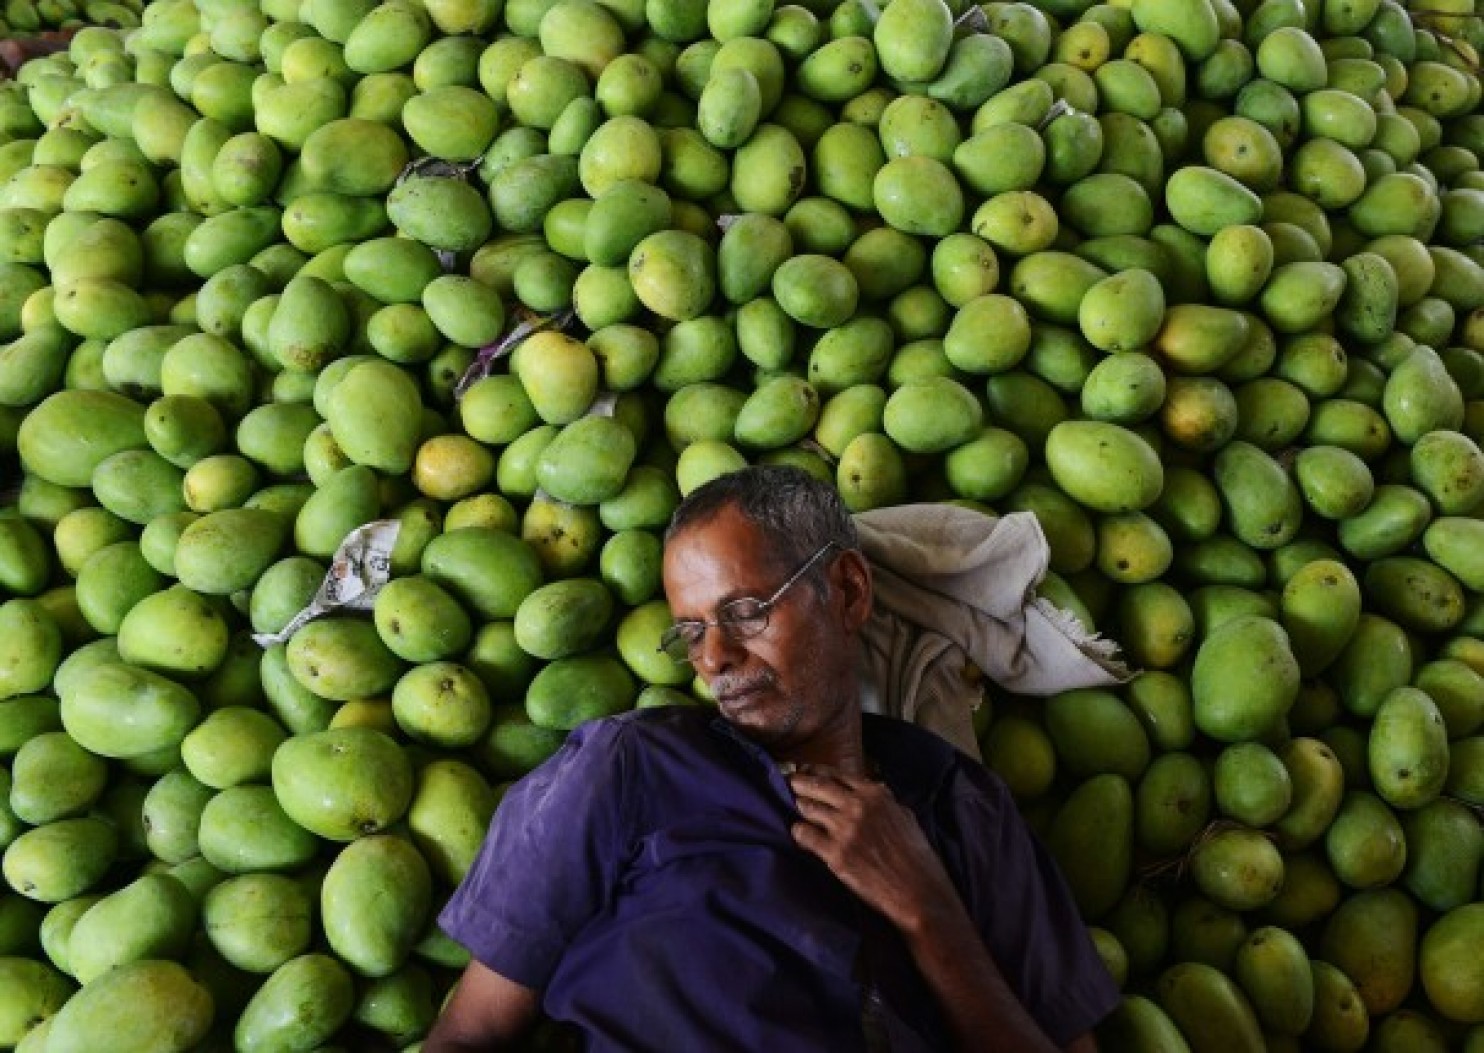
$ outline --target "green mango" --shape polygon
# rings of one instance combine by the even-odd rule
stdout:
[[[36,826],[85,813],[101,794],[107,779],[107,766],[102,760],[83,749],[63,731],[49,731],[35,735],[23,744],[12,759],[10,772],[9,809],[22,822]]]
[[[1133,795],[1126,780],[1117,774],[1101,774],[1086,780],[1070,793],[1054,818],[1048,840],[1048,846],[1063,871],[1080,910],[1085,917],[1097,918],[1107,913],[1123,895],[1131,871],[1134,814]]]
[[[866,432],[851,440],[842,452],[836,470],[836,484],[846,505],[853,513],[899,503],[905,499],[907,484],[906,466],[896,445],[883,433]]]
[[[283,162],[281,152],[274,141],[259,132],[248,132],[233,137],[223,144],[211,161],[210,178],[211,188],[226,204],[241,207],[260,206],[270,200],[282,174]]]
[[[1271,902],[1281,890],[1284,880],[1283,859],[1277,848],[1262,832],[1248,829],[1227,829],[1203,840],[1191,852],[1191,871],[1197,888],[1213,902],[1227,909],[1237,911],[1255,910]]]
[[[814,345],[808,360],[807,376],[810,383],[821,396],[828,396],[861,383],[875,383],[883,378],[895,348],[895,341],[889,324],[879,319],[860,316],[824,333]]]
[[[588,720],[615,714],[631,707],[638,690],[632,676],[622,662],[605,654],[591,654],[560,658],[545,666],[533,679],[527,691],[525,702],[526,710],[532,722],[541,727],[568,730]]]
[[[742,392],[722,384],[702,382],[686,385],[671,395],[665,406],[664,421],[666,437],[677,451],[698,440],[731,441],[740,410],[748,399]]]
[[[53,1016],[76,991],[76,987],[68,978],[46,963],[19,957],[0,958],[0,991],[4,992],[0,1005],[0,1041],[13,1048],[32,1030]]]
[[[75,578],[89,558],[101,549],[132,537],[134,531],[121,519],[97,505],[68,512],[58,521],[53,536],[57,559],[64,570]],[[39,553],[42,568],[46,566],[47,554],[39,534],[26,521],[15,516],[0,521],[0,563],[10,563],[0,574],[0,578],[15,577],[23,587],[12,591],[34,593],[36,588],[24,587],[29,567],[14,565]]]
[[[952,44],[942,71],[926,87],[929,96],[960,112],[966,112],[982,105],[1008,84],[1012,76],[1014,57],[1011,48],[999,37],[989,34],[971,34],[960,38]]]
[[[1272,327],[1282,333],[1299,333],[1311,330],[1323,319],[1332,314],[1341,302],[1347,283],[1347,273],[1332,263],[1286,263],[1275,268],[1260,297],[1262,310]]]
[[[883,427],[888,436],[901,448],[910,452],[942,452],[963,444],[979,432],[982,422],[982,411],[978,400],[958,382],[945,376],[905,383],[892,393],[883,411]]]
[[[382,203],[377,199],[361,198],[321,191],[311,191],[295,197],[284,210],[281,224],[284,236],[293,247],[306,254],[313,256],[335,248],[368,239],[382,232],[386,228],[387,215]],[[305,271],[306,278],[315,267],[307,267]]]
[[[907,234],[945,237],[958,229],[965,215],[965,200],[958,182],[952,171],[940,161],[925,155],[892,158],[877,172],[872,185],[873,200],[876,210],[890,226]],[[977,215],[973,232],[985,236],[980,229]]]
[[[60,626],[39,600],[16,598],[0,604],[0,700],[36,693],[47,688],[62,658],[63,643]]]
[[[1343,883],[1353,888],[1366,889],[1388,884],[1400,876],[1405,863],[1406,849],[1404,837],[1399,821],[1378,796],[1365,791],[1352,791],[1346,793],[1325,835],[1326,855],[1335,874]]]
[[[640,302],[660,316],[676,321],[688,321],[704,314],[716,292],[715,261],[711,247],[695,234],[681,230],[666,230],[647,236],[634,249],[628,261],[629,281]]]
[[[879,66],[876,50],[869,38],[857,35],[848,35],[827,41],[800,62],[795,75],[799,90],[810,99],[829,104],[847,103],[871,87]]]
[[[618,419],[598,415],[581,418],[565,426],[541,452],[536,471],[537,481],[543,490],[555,499],[572,504],[593,505],[618,495],[637,451],[633,435]]]
[[[1227,510],[1232,531],[1238,539],[1255,548],[1264,549],[1278,548],[1292,540],[1302,520],[1303,505],[1297,488],[1282,467],[1265,452],[1247,442],[1234,442],[1224,446],[1215,459],[1215,481]]]
[[[609,627],[614,612],[613,597],[601,582],[590,578],[575,578],[545,585],[532,591],[521,603],[515,614],[514,627],[516,642],[528,653],[547,660],[555,660],[591,650]]]
[[[143,598],[164,588],[167,580],[148,564],[135,541],[124,541],[103,547],[90,556],[78,573],[76,589],[78,607],[88,624],[100,633],[117,633],[130,609]]]
[[[421,437],[421,401],[416,383],[406,371],[391,363],[369,361],[354,366],[335,387],[329,398],[327,419],[337,444],[353,462],[391,474],[405,473],[410,469]]]
[[[609,186],[594,203],[583,228],[583,245],[585,254],[590,261],[601,266],[617,266],[627,264],[632,251],[644,238],[668,227],[671,222],[671,204],[669,196],[662,189],[633,180],[624,180]]]
[[[557,204],[573,196],[579,187],[578,163],[571,156],[556,154],[538,154],[513,162],[490,176],[489,199],[494,217],[501,228],[512,232],[529,233],[541,230],[546,218]]]
[[[382,642],[373,623],[343,618],[323,618],[309,623],[298,630],[288,644],[287,656],[290,670],[303,687],[323,697],[339,701],[370,698],[390,689],[402,671],[402,663]]]
[[[292,476],[304,470],[304,445],[322,421],[311,405],[299,403],[268,403],[254,408],[239,422],[236,436],[238,449],[244,457],[267,469],[270,474],[280,477]]]
[[[1222,1049],[1255,1053],[1266,1048],[1253,1008],[1240,988],[1223,972],[1204,962],[1184,961],[1165,969],[1156,982],[1155,997],[1161,1006],[1192,1044],[1192,1049]]]
[[[145,596],[128,611],[120,625],[118,635],[119,652],[124,661],[154,672],[194,679],[207,676],[219,666],[226,655],[228,631],[225,619],[211,603],[181,584]]]
[[[1395,272],[1387,260],[1375,253],[1365,252],[1354,255],[1343,261],[1342,267],[1347,277],[1346,287],[1336,311],[1336,320],[1344,331],[1363,341],[1372,342],[1381,340],[1394,330],[1399,299],[1399,286]]]
[[[718,437],[724,439],[734,438],[743,447],[762,449],[776,449],[791,445],[809,434],[818,420],[820,411],[818,394],[808,382],[798,377],[782,376],[764,382],[738,407],[732,432]]]
[[[697,127],[708,143],[717,148],[734,149],[744,144],[753,133],[762,115],[762,94],[757,79],[751,71],[743,68],[731,68],[715,73],[708,81],[698,102]]]
[[[398,726],[415,741],[451,748],[475,744],[487,729],[490,719],[490,705],[487,692],[481,680],[469,669],[451,662],[438,661],[423,664],[410,671],[398,681],[392,697],[392,714]]]
[[[292,734],[303,734],[312,731],[324,731],[334,713],[335,703],[308,690],[296,680],[288,668],[288,649],[282,644],[277,644],[263,652],[263,693],[269,704],[269,709]]]
[[[206,1037],[215,1011],[212,996],[185,968],[173,961],[133,961],[103,975],[80,991],[51,1019],[45,1047],[58,1053],[80,1053],[95,1048],[98,1034],[109,1034],[110,1047],[124,1053],[185,1053]]]
[[[252,590],[249,609],[249,615],[253,630],[260,633],[277,633],[301,610],[309,604],[325,575],[325,566],[318,561],[300,556],[290,556],[271,565],[258,579]]]
[[[199,854],[197,836],[202,812],[215,793],[183,769],[174,769],[156,781],[146,796],[142,808],[142,816],[145,823],[147,844],[152,854],[168,864],[183,863]]]
[[[84,985],[127,963],[149,958],[174,958],[185,952],[196,922],[196,904],[183,884],[166,874],[148,874],[103,898],[76,921],[68,942],[68,960],[72,974]]]
[[[1262,76],[1296,93],[1305,93],[1323,88],[1327,81],[1327,65],[1324,55],[1317,42],[1301,26],[1278,26],[1263,37],[1257,47],[1256,57],[1258,69]]]
[[[224,789],[246,782],[267,778],[272,753],[286,737],[285,731],[274,718],[258,710],[236,705],[216,709],[181,742],[181,758],[190,774],[204,785],[217,789]]]
[[[1304,676],[1312,676],[1324,670],[1339,656],[1358,626],[1361,612],[1361,597],[1359,585],[1350,569],[1337,560],[1319,559],[1302,566],[1285,584],[1282,597],[1282,623],[1290,638],[1293,653]]]
[[[388,304],[419,302],[427,285],[443,273],[436,256],[425,244],[406,238],[378,238],[354,245],[344,260],[345,278],[363,291]]]
[[[68,186],[61,203],[68,212],[91,212],[123,219],[136,219],[151,215],[159,204],[159,185],[147,164],[131,160],[107,160],[89,167]]]
[[[308,893],[301,883],[287,876],[272,874],[244,874],[224,881],[210,890],[203,901],[201,913],[202,926],[213,948],[230,964],[249,973],[270,973],[309,948],[313,933],[313,906]]]
[[[293,530],[295,546],[301,553],[321,559],[329,559],[350,531],[376,518],[380,508],[376,476],[373,470],[363,465],[352,465],[337,471],[316,489],[297,514]]]
[[[1435,351],[1424,345],[1419,345],[1389,374],[1383,396],[1383,409],[1395,435],[1404,444],[1411,445],[1428,433],[1439,430],[1456,431],[1462,424],[1463,399],[1457,384],[1449,374]]]
[[[631,470],[624,487],[618,494],[600,504],[599,513],[604,527],[615,533],[628,530],[656,530],[666,526],[679,500],[679,494],[672,475],[650,465],[635,465]]]
[[[0,866],[10,887],[29,899],[47,903],[59,903],[86,892],[100,881],[117,856],[118,838],[112,825],[100,819],[88,817],[62,820],[28,830],[13,841],[6,849]]]
[[[1438,799],[1402,816],[1402,820],[1408,851],[1402,882],[1419,903],[1439,913],[1445,913],[1473,900],[1481,861],[1484,856],[1484,837],[1465,806],[1455,801]]]
[[[780,216],[797,200],[803,188],[802,173],[807,169],[804,149],[792,133],[777,124],[762,123],[733,156],[730,188],[740,211]]]
[[[330,1039],[350,1017],[355,1005],[355,986],[350,973],[335,957],[311,952],[292,959],[279,966],[250,999],[236,1023],[233,1033],[234,1047],[247,1053],[263,1053],[294,1048],[313,1049]]]
[[[409,64],[431,40],[431,25],[427,14],[422,7],[393,0],[375,8],[357,22],[344,42],[344,64],[356,73],[367,74],[393,71]]]
[[[402,109],[401,119],[409,137],[426,155],[454,162],[467,162],[480,159],[493,140],[500,123],[499,111],[495,102],[482,92],[462,85],[443,85],[411,97]]]
[[[1279,756],[1260,743],[1244,742],[1224,748],[1218,756],[1213,777],[1217,804],[1222,813],[1254,827],[1266,827],[1283,816],[1292,802],[1292,782]],[[1207,895],[1215,895],[1208,888]]]
[[[442,588],[425,577],[414,575],[389,581],[377,595],[374,608],[376,625],[383,641],[394,654],[408,662],[428,662],[452,657],[466,648],[473,633],[469,619],[457,602]]]
[[[1364,580],[1365,590],[1373,608],[1414,632],[1444,632],[1456,626],[1463,619],[1465,599],[1461,584],[1447,572],[1427,560],[1405,557],[1390,557],[1373,562],[1367,569]]]
[[[1035,316],[1049,322],[1070,326],[1078,323],[1081,303],[1090,290],[1109,275],[1102,268],[1077,256],[1057,251],[1034,252],[1017,262],[1011,273],[1011,293]],[[975,232],[993,242],[992,233],[982,230],[976,218]],[[1002,195],[993,201],[1002,201],[1012,195]]]
[[[1302,944],[1287,930],[1273,926],[1265,926],[1254,931],[1237,953],[1235,978],[1250,1001],[1258,1019],[1265,1028],[1282,1035],[1299,1036],[1308,1028],[1314,1009],[1314,987],[1309,957]]]
[[[350,337],[351,319],[345,303],[329,283],[319,278],[299,276],[291,280],[282,293],[270,319],[267,336],[270,354],[286,368],[314,373],[342,354]]]
[[[550,424],[565,425],[580,419],[587,411],[597,392],[599,377],[598,362],[590,349],[579,341],[560,333],[547,331],[534,334],[518,348],[512,363],[512,372],[516,375],[540,418]]]
[[[323,878],[320,917],[329,944],[338,956],[362,976],[385,977],[401,967],[421,933],[432,905],[432,879],[426,861],[411,843],[393,835],[376,835],[359,838],[341,851]]]
[[[1160,330],[1165,314],[1164,292],[1158,279],[1145,269],[1130,269],[1101,280],[1089,288],[1078,307],[1078,323],[1083,336],[1099,350],[1113,352],[1136,351],[1148,345]]]
[[[873,37],[881,67],[888,77],[901,81],[931,81],[941,73],[948,58],[953,42],[953,14],[943,0],[907,0],[901,3],[894,0],[895,8],[889,3],[876,23]]]
[[[1135,792],[1136,834],[1139,847],[1146,851],[1162,856],[1186,851],[1209,820],[1211,808],[1211,779],[1204,767],[1189,754],[1176,752],[1154,758],[1140,778]],[[1148,756],[1147,738],[1144,745],[1144,757]]]
[[[1298,695],[1300,668],[1290,648],[1288,635],[1277,622],[1259,615],[1234,618],[1206,637],[1198,650],[1192,673],[1192,694],[1195,723],[1205,734],[1224,742],[1251,741],[1264,735],[1283,717]]]
[[[1189,1053],[1189,1046],[1174,1023],[1157,1004],[1140,995],[1128,995],[1121,1003],[1099,1026],[1099,1039],[1110,1048],[1134,1051],[1161,1051],[1165,1053]]]
[[[1466,515],[1474,510],[1484,499],[1484,457],[1472,439],[1460,433],[1448,430],[1436,430],[1423,435],[1413,444],[1409,459],[1412,479],[1416,486],[1428,495],[1439,512],[1446,516]]]
[[[328,840],[347,841],[385,828],[404,816],[412,797],[412,764],[396,743],[381,732],[365,727],[347,727],[291,738],[273,755],[273,790],[287,814],[299,825]]]
[[[458,252],[476,249],[488,239],[492,228],[490,208],[476,189],[459,180],[424,176],[412,176],[392,190],[386,201],[387,214],[399,231],[435,249]],[[496,215],[500,214],[495,188],[491,188],[491,201],[496,203]],[[502,217],[502,224],[511,229],[518,229],[508,224]]]
[[[1431,518],[1431,509],[1425,496],[1412,488],[1398,485],[1385,484],[1376,487],[1374,499],[1360,514],[1341,523],[1338,534],[1341,545],[1348,553],[1362,559],[1372,560],[1397,553],[1422,535]]]
[[[1454,576],[1470,590],[1478,591],[1484,580],[1484,569],[1479,564],[1480,544],[1484,544],[1484,524],[1471,518],[1449,516],[1437,519],[1428,525],[1422,536],[1423,544],[1428,556],[1439,566]]]
[[[1294,463],[1294,475],[1303,500],[1313,511],[1327,519],[1347,520],[1361,513],[1372,501],[1376,489],[1371,471],[1361,459],[1350,451],[1334,446],[1316,445],[1304,450]]]
[[[0,515],[0,586],[17,595],[33,595],[44,590],[50,575],[50,559],[46,542],[38,531],[30,522],[18,515]],[[60,558],[65,547],[59,538],[56,546]],[[67,561],[63,559],[64,568]]]
[[[270,787],[261,785],[239,785],[219,792],[202,808],[197,833],[200,855],[214,867],[228,874],[275,870],[291,870],[307,864],[318,851],[319,843],[313,834],[289,818]]]
[[[1046,459],[1057,484],[1076,500],[1090,508],[1111,513],[1142,510],[1157,500],[1163,484],[1163,472],[1154,451],[1135,433],[1119,426],[1101,422],[1065,421],[1055,426],[1046,440]]]
[[[20,425],[17,442],[22,464],[29,471],[56,485],[77,487],[88,486],[98,465],[113,454],[125,450],[143,448],[147,445],[143,429],[144,409],[125,396],[103,391],[61,391],[49,397],[27,415]]]
[[[227,429],[217,408],[201,396],[189,395],[169,395],[150,403],[144,417],[144,434],[157,453],[179,469],[186,469],[203,458],[222,451],[227,442]],[[145,350],[127,337],[120,337],[109,348],[120,347],[120,355]],[[160,361],[170,346],[178,342],[174,332],[161,332]],[[104,363],[106,369],[111,356],[105,354]],[[127,340],[128,350],[121,350]],[[134,332],[148,332],[147,328]]]

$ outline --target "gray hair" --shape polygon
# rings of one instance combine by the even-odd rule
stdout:
[[[762,532],[769,543],[765,558],[785,569],[795,568],[831,541],[844,550],[860,547],[856,527],[836,488],[797,467],[782,465],[756,465],[719,476],[692,491],[675,510],[665,535],[666,543],[688,528],[708,522],[729,507]]]

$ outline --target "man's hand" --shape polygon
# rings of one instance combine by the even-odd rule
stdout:
[[[843,884],[897,927],[920,972],[942,1007],[959,1053],[1054,1053],[1054,1047],[1012,992],[974,926],[948,874],[912,813],[898,802],[886,786],[857,776],[806,770],[788,777],[802,818],[791,830],[797,843],[823,860]]]
[[[823,860],[840,881],[858,897],[905,932],[923,925],[925,913],[949,910],[965,925],[969,924],[955,888],[913,814],[898,802],[885,785],[858,776],[805,770],[788,778],[802,819],[791,830],[797,843]]]

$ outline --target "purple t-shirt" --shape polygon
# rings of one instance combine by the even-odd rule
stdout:
[[[819,860],[794,844],[789,828],[798,819],[791,792],[773,760],[706,708],[686,707],[641,710],[580,726],[553,757],[510,789],[497,812],[479,856],[439,919],[443,929],[485,965],[518,984],[542,991],[545,1013],[578,1026],[592,1051],[691,1050],[786,1053],[855,1053],[866,1049],[861,1013],[868,976],[884,1013],[894,1053],[950,1049],[944,1017],[893,927],[853,896]],[[1118,1003],[1119,993],[1098,958],[1064,881],[996,776],[931,733],[897,719],[863,716],[866,751],[899,801],[914,812],[1009,984],[1052,1041],[1060,1046],[1088,1030]]]

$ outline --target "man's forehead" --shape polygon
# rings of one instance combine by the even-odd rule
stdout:
[[[767,579],[772,569],[765,540],[759,528],[731,509],[725,509],[707,520],[688,526],[669,541],[663,558],[667,589],[691,585],[725,589],[732,585],[752,586]]]

